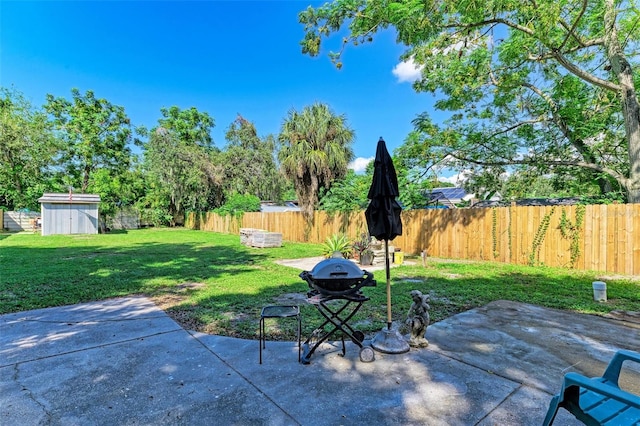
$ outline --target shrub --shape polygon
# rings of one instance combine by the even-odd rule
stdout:
[[[363,253],[366,251],[373,252],[370,250],[371,242],[371,238],[368,232],[362,232],[359,238],[352,243],[352,247],[355,252],[359,254]]]
[[[347,236],[343,234],[335,234],[329,237],[322,246],[324,258],[330,258],[335,251],[341,252],[344,258],[350,258],[352,251],[351,242]]]
[[[260,199],[254,195],[242,195],[237,193],[230,196],[222,206],[214,210],[214,212],[223,216],[230,215],[236,217],[241,216],[245,212],[260,212]]]

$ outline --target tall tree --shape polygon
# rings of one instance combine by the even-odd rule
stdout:
[[[29,208],[35,210],[39,207],[37,200],[45,190],[50,189],[51,167],[54,163],[56,154],[59,147],[53,135],[45,114],[35,109],[24,97],[21,93],[13,89],[0,88],[0,205],[12,209]]]
[[[279,138],[281,145],[279,153],[279,160],[284,173],[293,183],[301,210],[308,223],[312,221],[315,207],[318,201],[318,195],[321,188],[329,190],[334,180],[342,178],[346,174],[348,163],[352,160],[354,155],[351,146],[354,139],[354,131],[348,127],[346,117],[342,115],[335,115],[326,104],[316,103],[303,109],[300,113],[294,110],[289,112],[281,127]]]
[[[88,189],[91,193],[100,194],[100,206],[99,213],[101,217],[101,226],[107,224],[109,220],[124,209],[134,207],[137,201],[144,198],[145,194],[148,189],[145,185],[145,179],[141,172],[140,166],[114,175],[108,169],[100,169],[95,171],[93,175]]]
[[[131,158],[131,151],[128,143],[134,142],[133,137],[134,132],[129,119],[123,107],[117,106],[102,98],[96,98],[93,91],[89,90],[83,95],[79,90],[73,88],[71,101],[48,94],[45,109],[52,117],[59,136],[65,143],[65,149],[62,153],[61,160],[70,184],[84,193],[87,191],[92,174],[99,168],[107,169],[116,174],[128,170]]]
[[[435,108],[454,112],[444,129],[433,124],[426,113],[414,120],[419,137],[410,138],[409,143],[423,145],[423,165],[428,166],[446,161],[449,166],[458,168],[489,167],[498,174],[507,167],[536,168],[539,173],[586,169],[605,192],[615,185],[625,190],[629,202],[640,202],[640,105],[637,93],[640,75],[637,71],[640,34],[640,14],[636,0],[548,0],[471,2],[464,0],[411,0],[390,2],[383,0],[333,1],[316,9],[309,8],[298,16],[306,31],[302,45],[303,53],[319,54],[322,38],[339,31],[347,23],[349,34],[343,38],[342,50],[346,45],[372,41],[374,33],[387,28],[396,29],[398,41],[408,46],[401,58],[415,64],[421,71],[421,78],[414,83],[415,90],[436,93],[441,96]],[[330,56],[340,66],[341,51]]]
[[[226,138],[228,142],[222,155],[224,167],[224,190],[229,195],[235,193],[257,196],[261,200],[281,200],[286,182],[276,166],[276,143],[272,134],[262,139],[258,136],[257,131],[253,123],[239,115],[229,127],[226,133]]]
[[[348,170],[347,174],[341,179],[336,180],[328,191],[322,190],[320,198],[320,209],[330,212],[352,212],[366,209],[369,202],[367,195],[372,182],[374,168],[373,160],[367,165],[365,174],[357,174],[352,170]],[[420,176],[414,176],[412,172],[400,158],[394,157],[394,162],[399,184],[402,189],[399,198],[404,210],[408,210],[416,208],[423,208],[425,204],[425,191],[433,187],[434,181],[427,180]]]
[[[197,146],[208,152],[214,149],[214,142],[211,136],[211,129],[216,126],[214,119],[206,112],[201,112],[197,108],[193,107],[183,110],[176,106],[168,108],[161,108],[162,118],[158,119],[159,126],[169,130],[176,135],[181,142],[188,146]]]
[[[364,211],[368,204],[367,194],[372,180],[372,173],[365,175],[358,175],[352,170],[348,170],[347,174],[341,179],[335,181],[329,190],[321,190],[320,195],[319,208],[330,213],[340,212],[344,212],[348,213],[358,211]]]
[[[214,120],[205,112],[199,112],[195,107],[184,111],[175,106],[161,111],[163,118],[158,120],[159,125],[152,130],[144,151],[145,165],[150,180],[147,195],[147,208],[154,210],[153,215],[160,221],[174,225],[182,222],[185,211],[213,209],[221,204],[222,199],[221,186],[221,169],[213,160],[216,153],[210,133]],[[164,210],[163,214],[157,211]]]

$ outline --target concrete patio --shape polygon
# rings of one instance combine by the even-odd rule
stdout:
[[[613,319],[565,312],[501,300],[454,316],[428,327],[429,347],[397,355],[377,353],[375,362],[361,363],[356,346],[349,341],[345,358],[336,344],[325,344],[312,356],[310,365],[297,364],[297,349],[294,342],[267,342],[262,366],[258,362],[258,342],[186,331],[145,297],[129,297],[120,299],[10,314],[0,316],[0,423],[10,425],[112,425],[116,424],[261,425],[540,425],[552,394],[558,392],[564,372],[574,371],[593,376],[600,375],[614,352],[621,348],[636,350],[640,347],[640,324],[627,318]],[[556,425],[579,424],[571,415],[561,410]],[[630,371],[623,386],[639,387],[638,371]]]

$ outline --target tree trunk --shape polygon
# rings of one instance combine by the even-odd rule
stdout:
[[[83,176],[81,186],[81,193],[86,193],[88,188],[90,176],[91,169],[87,164],[84,168],[83,172]]]
[[[621,89],[619,94],[622,106],[622,111],[625,123],[625,132],[628,144],[629,170],[629,177],[622,183],[627,192],[627,201],[631,203],[640,203],[640,105],[635,88],[632,69],[621,48],[616,27],[616,12],[614,0],[605,0],[606,9],[604,17],[605,31],[605,43],[613,74],[617,77]]]

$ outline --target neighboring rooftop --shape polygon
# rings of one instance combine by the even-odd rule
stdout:
[[[298,206],[297,201],[289,200],[283,202],[265,201],[261,201],[261,212],[269,213],[280,212],[297,212],[301,211],[300,207]]]
[[[427,208],[456,208],[458,204],[469,201],[472,201],[477,195],[468,193],[464,188],[458,187],[445,187],[441,188],[433,188],[432,190],[424,192],[427,199]],[[496,193],[491,197],[491,201],[497,201],[501,199],[500,194]]]
[[[434,188],[431,190],[425,192],[428,207],[438,207],[455,208],[455,205],[466,200],[466,197],[471,197],[463,188],[455,187],[447,187],[445,188]]]
[[[471,206],[475,208],[500,207],[507,207],[513,204],[517,206],[552,206],[573,205],[578,204],[582,199],[578,197],[565,197],[561,198],[530,198],[514,200],[513,202],[508,200],[485,200],[479,201]]]

